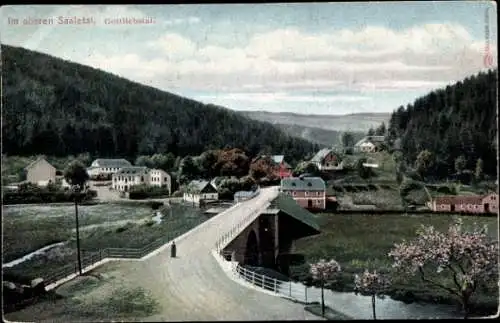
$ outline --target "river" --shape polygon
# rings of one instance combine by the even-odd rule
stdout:
[[[455,319],[463,319],[463,313],[457,310],[457,306],[443,304],[421,303],[416,302],[408,304],[400,301],[394,300],[389,297],[382,299],[376,298],[376,311],[377,319],[444,319],[448,318]],[[324,292],[325,305],[338,312],[355,319],[372,320],[372,301],[371,296],[367,296],[357,295],[352,292],[339,292],[325,289]],[[246,266],[249,270],[254,271],[259,274],[263,274],[271,278],[275,278],[283,282],[279,287],[279,293],[284,296],[306,303],[315,302],[321,302],[321,289],[316,287],[307,287],[303,284],[299,282],[292,282],[290,287],[287,277],[282,274],[267,268]]]
[[[457,311],[457,307],[452,305],[432,304],[427,303],[423,304],[413,303],[409,304],[386,297],[385,299],[376,299],[376,311],[377,319],[443,319],[450,318],[463,319],[463,314]],[[355,319],[361,319],[372,320],[372,309],[371,296],[356,295],[351,292],[337,292],[325,289],[324,293],[325,305],[339,312]],[[292,283],[292,297],[305,303],[306,299],[306,286],[300,283]],[[321,289],[314,287],[307,287],[307,302],[317,301],[321,303]],[[287,282],[280,287],[280,293],[288,296],[290,292],[290,288]]]
[[[66,242],[58,242],[60,243],[55,243],[44,247],[39,249],[24,256],[20,258],[14,260],[2,265],[2,268],[7,268],[15,266],[23,262],[28,260],[37,255],[45,253],[47,250],[60,246],[64,245]]]

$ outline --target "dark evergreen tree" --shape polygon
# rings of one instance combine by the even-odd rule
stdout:
[[[496,149],[497,131],[497,104],[496,100],[497,82],[497,70],[490,70],[467,78],[460,82],[432,92],[427,95],[416,100],[405,108],[401,106],[392,113],[387,131],[387,142],[393,143],[400,138],[400,147],[407,165],[415,165],[419,152],[428,151],[433,157],[432,167],[425,169],[426,175],[436,178],[444,178],[456,172],[455,162],[460,156],[464,156],[465,162],[459,158],[459,168],[474,170],[480,158],[480,173],[495,177],[497,173],[497,153]],[[425,165],[417,162],[421,166]]]
[[[264,147],[269,147],[271,154],[284,154],[292,160],[300,160],[315,150],[317,146],[305,140],[291,137],[269,123],[252,120],[239,113],[214,105],[207,105],[147,86],[136,83],[99,70],[21,48],[1,44],[2,58],[2,114],[3,152],[10,155],[27,155],[42,154],[59,156],[89,152],[98,157],[125,157],[133,160],[139,155],[146,155],[171,153],[175,156],[198,155],[207,150],[227,147],[244,149],[252,158]]]

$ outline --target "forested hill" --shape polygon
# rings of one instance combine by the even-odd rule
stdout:
[[[388,130],[388,136],[391,141],[401,137],[401,146],[405,159],[410,163],[414,163],[419,153],[425,150],[429,151],[433,157],[429,161],[434,177],[445,177],[456,172],[458,167],[475,172],[478,159],[482,160],[484,173],[496,176],[497,170],[497,76],[497,70],[490,70],[468,78],[442,89],[434,91],[410,104],[405,108],[401,106],[392,114]],[[465,167],[456,162],[458,158],[466,160]]]
[[[85,152],[102,157],[134,157],[140,154],[149,154],[157,152],[171,152],[177,156],[195,155],[212,148],[236,147],[244,149],[253,155],[263,150],[276,154],[285,154],[293,158],[298,158],[317,149],[314,144],[299,138],[293,138],[268,123],[253,120],[224,108],[205,104],[133,82],[96,69],[21,48],[2,45],[3,87],[3,152],[12,155],[27,155],[42,154],[60,156]]]

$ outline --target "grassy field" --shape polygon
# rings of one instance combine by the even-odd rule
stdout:
[[[36,317],[36,321],[51,321],[56,320],[61,322],[78,321],[100,321],[104,320],[133,321],[155,314],[161,309],[161,305],[152,295],[142,288],[137,286],[125,286],[115,279],[112,272],[103,273],[97,269],[88,274],[78,277],[50,292],[38,302],[23,309],[4,314],[7,319],[13,321],[33,321]]]
[[[39,207],[24,206],[20,207],[6,207],[3,216],[4,243],[3,248],[4,262],[17,258],[51,243],[62,241],[69,241],[65,245],[53,248],[41,255],[36,255],[29,260],[4,270],[10,274],[32,277],[43,276],[46,272],[55,270],[66,264],[75,263],[76,255],[76,243],[74,229],[74,208],[69,206],[49,206]],[[165,210],[162,222],[158,224],[152,220],[153,210],[142,206],[136,206],[113,204],[104,204],[92,206],[80,206],[80,234],[81,248],[88,251],[96,251],[106,248],[142,248],[154,241],[174,233],[181,234],[210,218],[198,209],[182,205],[172,205],[172,209]]]
[[[21,206],[4,206],[2,218],[3,223],[3,262],[8,262],[50,244],[68,240],[74,235],[73,230],[75,226],[75,212],[73,205],[23,205]],[[79,222],[82,232],[87,232],[86,228],[93,225],[104,225],[111,226],[118,221],[128,220],[135,221],[149,217],[153,214],[153,210],[144,206],[103,204],[79,207]]]
[[[335,259],[341,264],[343,271],[334,287],[335,290],[344,291],[353,291],[353,274],[362,272],[365,268],[386,273],[393,273],[391,258],[387,256],[394,244],[400,242],[404,239],[410,239],[416,236],[416,231],[421,224],[432,225],[441,230],[446,230],[449,224],[454,221],[453,216],[414,215],[404,216],[396,214],[392,215],[352,215],[318,214],[317,219],[321,227],[322,233],[318,235],[298,240],[295,245],[295,252],[304,254],[306,258],[306,264],[292,267],[292,275],[294,279],[305,280],[309,277],[307,263],[316,261],[322,258],[327,259]],[[444,292],[427,288],[416,278],[410,279],[395,276],[391,290],[389,294],[397,299],[416,300],[422,300],[446,303],[455,302]],[[474,301],[477,307],[486,307],[495,309],[498,303],[498,289],[494,286],[490,286],[490,290],[484,289],[479,291]],[[493,238],[498,239],[497,227],[499,220],[495,217],[463,217],[464,224],[470,226],[476,221],[479,225],[487,224],[489,228],[489,233]]]

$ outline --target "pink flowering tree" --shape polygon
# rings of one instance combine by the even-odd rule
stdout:
[[[335,276],[335,275],[341,271],[341,268],[338,262],[332,259],[327,263],[323,258],[318,262],[310,265],[310,272],[312,276],[313,280],[318,281],[321,287],[321,296],[322,314],[324,317],[325,313],[324,294],[324,290],[325,282],[332,280]]]
[[[375,305],[376,297],[384,298],[384,293],[387,289],[389,285],[389,280],[384,276],[380,274],[375,271],[372,273],[365,269],[365,272],[360,275],[356,274],[354,279],[355,285],[355,292],[372,296],[372,303],[373,319],[376,320],[376,309]]]
[[[417,232],[417,236],[413,241],[398,243],[388,255],[394,259],[393,266],[413,275],[418,275],[424,283],[431,287],[442,289],[457,297],[461,302],[464,313],[464,318],[468,317],[471,298],[479,284],[486,284],[492,280],[498,281],[498,242],[488,238],[485,227],[481,230],[475,229],[469,232],[463,230],[461,219],[458,222],[450,226],[447,232],[438,232],[431,226],[423,226]]]

